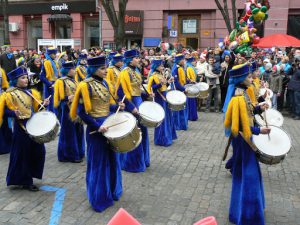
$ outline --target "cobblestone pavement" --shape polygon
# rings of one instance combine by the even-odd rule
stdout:
[[[87,200],[85,186],[85,179],[86,163],[75,164],[69,163],[61,163],[57,161],[56,152],[57,140],[47,145],[47,152],[44,179],[36,182],[39,186],[46,185],[65,188],[67,190],[61,218],[59,224],[64,225],[72,224],[81,225],[105,225],[120,207],[124,208],[144,225],[191,225],[202,218],[212,215],[216,217],[219,225],[229,225],[228,218],[228,208],[231,186],[231,176],[224,168],[224,164],[221,159],[226,142],[223,132],[221,113],[199,113],[200,119],[196,122],[190,122],[188,131],[178,131],[178,138],[172,146],[168,148],[153,146],[153,130],[149,131],[151,142],[151,167],[144,173],[135,174],[123,172],[123,184],[124,192],[122,198],[112,207],[101,213],[97,213],[92,210]],[[290,133],[293,143],[293,147],[285,160],[280,164],[272,166],[261,165],[264,180],[266,200],[266,225],[296,225],[300,223],[300,122],[285,117],[284,129]],[[0,224],[11,225],[9,224],[25,225],[29,224],[48,225],[55,194],[52,192],[46,192],[42,191],[34,193],[25,190],[11,189],[6,187],[5,179],[8,165],[9,155],[1,155],[0,160]]]

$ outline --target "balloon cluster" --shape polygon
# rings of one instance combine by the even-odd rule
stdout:
[[[250,55],[252,51],[251,45],[259,43],[260,37],[256,34],[257,30],[254,26],[258,24],[258,25],[262,23],[268,18],[268,10],[270,9],[270,5],[268,0],[263,0],[259,2],[259,4],[257,0],[248,0],[245,4],[245,14],[236,24],[235,29],[233,29],[229,36],[226,36],[223,41],[219,43],[219,47],[226,47],[230,50],[236,53],[240,53],[244,55]]]

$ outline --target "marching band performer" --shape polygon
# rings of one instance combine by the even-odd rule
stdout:
[[[83,125],[77,120],[73,122],[69,117],[70,107],[74,97],[75,92],[77,87],[77,83],[74,79],[75,73],[75,67],[73,62],[67,62],[62,65],[61,71],[62,77],[56,80],[54,87],[54,107],[56,108],[60,107],[60,112],[61,112],[59,120],[61,125],[61,128],[59,136],[58,149],[57,153],[58,155],[58,160],[61,162],[73,162],[77,163],[81,162],[84,157],[85,152],[84,131]]]
[[[151,63],[151,76],[150,76],[147,89],[149,94],[151,91],[151,87],[154,92],[155,96],[155,101],[163,107],[165,112],[165,118],[161,124],[155,129],[154,134],[154,144],[162,146],[169,146],[172,144],[173,140],[177,139],[176,131],[173,119],[172,112],[169,108],[166,99],[167,87],[170,83],[174,81],[174,78],[172,77],[168,80],[164,77],[163,73],[164,69],[163,62],[161,59],[153,59]]]
[[[33,178],[42,179],[45,159],[45,149],[44,144],[38,144],[30,138],[26,131],[25,125],[32,115],[32,110],[37,111],[40,103],[40,96],[38,91],[27,89],[28,85],[28,80],[27,69],[23,67],[19,67],[8,73],[11,87],[0,97],[0,125],[3,120],[3,114],[15,118],[14,125],[13,140],[11,149],[9,166],[6,180],[8,186],[13,185],[21,185],[23,189],[28,189],[31,191],[39,191],[38,187],[33,184]],[[50,104],[47,98],[42,105]]]
[[[103,55],[98,57],[90,58],[88,60],[88,77],[78,85],[73,101],[70,112],[70,116],[72,120],[76,120],[78,112],[79,117],[87,124],[86,136],[88,136],[87,140],[87,165],[86,180],[88,200],[95,211],[100,212],[113,205],[115,201],[121,197],[122,193],[122,182],[121,169],[119,161],[119,153],[115,153],[110,147],[106,139],[103,134],[108,128],[102,125],[105,119],[109,116],[111,111],[115,111],[117,107],[111,95],[112,91],[112,87],[110,83],[105,80],[107,72],[106,71],[106,59]],[[125,105],[123,103],[119,103],[120,108],[124,109]],[[90,134],[91,131],[99,131],[94,134]]]
[[[78,83],[85,79],[85,78],[87,75],[87,65],[86,67],[87,61],[86,62],[87,58],[87,55],[85,54],[80,54],[78,60],[76,70],[75,77],[75,81]]]
[[[56,57],[57,49],[53,48],[48,48],[45,55],[46,59],[44,62],[40,78],[44,84],[44,97],[47,98],[51,95],[53,97],[54,88],[54,84],[55,82],[60,76],[59,66],[55,59],[56,59]],[[47,108],[49,111],[57,113],[53,106],[53,98],[50,98],[50,103]]]
[[[121,71],[121,69],[123,65],[123,56],[121,54],[117,54],[112,57],[111,65],[107,70],[107,79],[113,86],[116,91],[116,85],[118,78],[119,75]]]
[[[197,72],[195,67],[196,65],[196,61],[194,57],[191,57],[186,60],[187,63],[186,64],[187,67],[186,72],[189,83],[196,83],[197,76]],[[197,105],[197,98],[188,98],[188,120],[192,121],[196,121],[198,120]]]
[[[9,126],[7,117],[4,117],[2,122],[2,126],[0,126],[0,155],[3,154],[9,153],[10,151],[11,144],[12,140],[12,132]],[[9,85],[5,71],[0,67],[0,96],[9,86]]]
[[[132,113],[138,117],[139,112],[138,110],[139,106],[142,102],[141,90],[140,88],[142,84],[142,78],[140,73],[137,68],[138,64],[139,66],[140,58],[139,53],[136,49],[125,51],[124,57],[125,67],[121,72],[118,79],[116,87],[118,96],[121,100],[125,94],[126,98],[125,100],[126,106],[126,110]],[[146,127],[140,125],[142,133],[142,142],[137,148],[130,152],[121,154],[121,161],[122,169],[128,172],[144,172],[146,168],[150,166],[150,155],[149,144],[148,131]]]
[[[230,135],[227,148],[227,150],[231,141],[233,149],[232,170],[232,188],[229,215],[230,222],[240,225],[254,225],[264,225],[264,209],[265,207],[262,177],[259,164],[254,151],[250,146],[251,144],[251,135],[266,134],[270,133],[270,128],[261,128],[254,126],[253,115],[257,113],[260,113],[267,108],[267,104],[259,105],[255,107],[251,104],[249,97],[246,92],[246,90],[250,84],[250,82],[247,78],[249,73],[249,68],[248,64],[242,64],[233,67],[229,74],[229,84],[226,98],[223,110],[225,113],[225,119],[224,123],[225,127],[226,135]],[[226,158],[227,151],[226,149],[223,159]]]
[[[175,88],[180,91],[185,92],[185,87],[183,86],[187,83],[186,79],[186,76],[184,68],[185,60],[184,55],[178,53],[175,57],[175,62],[172,69],[172,75],[174,79]],[[187,130],[188,128],[188,100],[186,103],[186,109],[179,111],[174,111],[173,114],[174,121],[176,130]]]

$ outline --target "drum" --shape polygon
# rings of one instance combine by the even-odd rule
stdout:
[[[271,165],[280,163],[283,160],[290,150],[292,145],[291,144],[291,140],[288,134],[281,128],[274,126],[269,126],[271,129],[270,135],[270,139],[267,134],[253,135],[253,143],[255,146],[255,148],[257,155],[259,161],[266,164]]]
[[[196,84],[188,84],[184,86],[186,90],[186,96],[190,98],[197,98],[199,96],[200,92],[200,91]]]
[[[274,109],[268,109],[260,115],[256,114],[255,116],[255,120],[258,124],[258,125],[262,126],[266,126],[265,119],[265,115],[266,113],[267,123],[268,125],[272,125],[274,126],[281,127],[283,124],[284,119],[281,113],[278,111]]]
[[[107,118],[106,119],[102,125],[108,127],[108,131],[103,134],[108,140],[112,146],[114,151],[122,153],[128,152],[134,149],[141,143],[142,137],[140,130],[137,125],[137,121],[135,117],[131,114],[127,112],[120,112],[117,114],[113,114],[111,115]]]
[[[204,99],[208,97],[209,91],[208,92],[209,88],[209,85],[207,83],[203,82],[200,82],[196,84],[196,85],[200,91],[199,95],[199,99],[200,98]]]
[[[265,88],[261,88],[259,92],[259,96],[263,96],[267,90],[267,94],[266,98],[267,98],[271,99],[273,96],[273,91],[271,89]]]
[[[155,102],[148,101],[144,101],[139,107],[140,117],[140,123],[145,126],[148,127],[158,127],[164,119],[165,117],[165,112],[162,106]]]
[[[26,128],[27,132],[32,139],[36,142],[41,144],[49,142],[53,140],[58,136],[60,129],[60,124],[55,114],[51,112],[47,111],[41,111],[43,112],[38,112],[33,115],[27,122],[26,124]]]
[[[186,96],[183,92],[175,90],[173,90],[168,92],[167,91],[166,97],[168,104],[169,108],[174,111],[180,111],[184,109],[185,109],[186,105]]]

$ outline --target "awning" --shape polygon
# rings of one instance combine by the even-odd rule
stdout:
[[[50,17],[48,17],[47,21],[49,22],[64,21],[71,21],[72,23],[72,17],[70,15],[66,14],[55,14],[51,15]]]
[[[160,44],[161,40],[160,38],[144,38],[144,47],[156,47]]]

